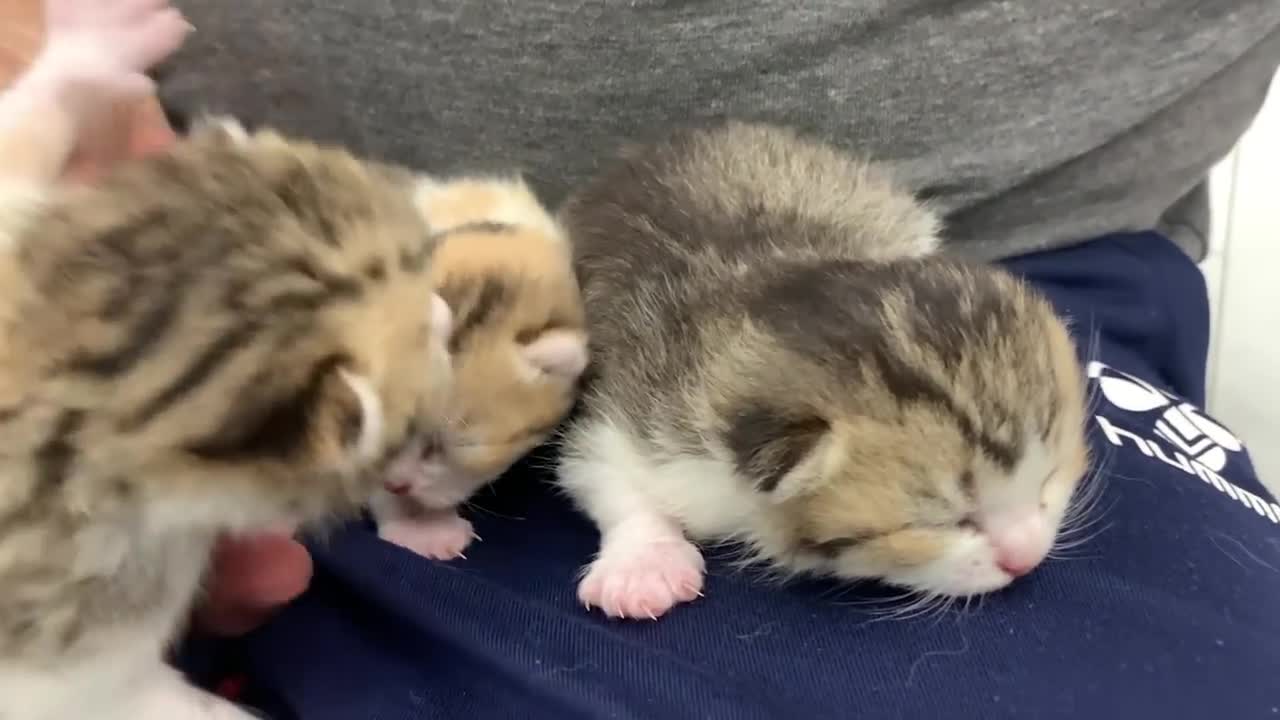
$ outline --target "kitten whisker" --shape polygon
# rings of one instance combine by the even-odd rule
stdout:
[[[866,608],[874,608],[888,604],[897,603],[911,598],[918,597],[919,591],[908,590],[900,594],[887,597],[864,598],[857,600],[842,601],[834,604],[844,606]]]
[[[1105,512],[1096,513],[1086,521],[1075,524],[1060,531],[1055,540],[1054,547],[1074,547],[1091,541],[1104,532],[1112,527],[1112,523],[1105,520],[1110,510],[1114,506],[1114,502]]]
[[[1090,543],[1103,533],[1113,527],[1113,523],[1108,522],[1093,532],[1082,537],[1072,538],[1065,542],[1056,542],[1053,546],[1053,550],[1063,550],[1076,548]]]
[[[1102,555],[1082,555],[1067,553],[1060,553],[1056,549],[1048,554],[1047,557],[1055,562],[1088,561],[1094,561],[1102,559]]]
[[[930,614],[933,616],[933,623],[935,625],[945,618],[958,600],[956,596],[952,595],[939,598]]]
[[[475,504],[468,500],[462,507],[471,512],[488,515],[506,520],[513,520],[522,521],[528,519],[524,517],[502,514],[481,505]]]
[[[1076,533],[1082,528],[1086,528],[1098,522],[1110,512],[1118,500],[1113,498],[1104,507],[1101,495],[1089,500],[1087,505],[1082,504],[1079,509],[1066,514],[1061,524],[1059,535]]]
[[[1101,461],[1086,474],[1064,514],[1054,547],[1060,547],[1063,540],[1075,538],[1101,522],[1109,513],[1115,503],[1100,511],[1098,509],[1105,494],[1105,480],[1109,475],[1107,468],[1111,459],[1109,448]],[[1088,535],[1088,540],[1092,540],[1098,533]]]
[[[954,601],[954,596],[948,596],[926,591],[912,591],[906,596],[915,598],[899,606],[887,609],[884,613],[872,613],[876,616],[869,622],[877,622],[887,620],[893,620],[900,621],[926,618],[936,613],[944,614]]]
[[[1091,364],[1099,361],[1101,341],[1101,331],[1094,326],[1094,319],[1090,317],[1090,331],[1088,337],[1088,342],[1084,355],[1084,363],[1086,368]],[[1087,384],[1085,413],[1086,417],[1094,415],[1102,398],[1099,387],[1097,383]]]

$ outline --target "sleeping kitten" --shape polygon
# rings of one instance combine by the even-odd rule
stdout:
[[[722,127],[677,133],[666,142],[634,150],[569,200],[561,215],[575,247],[591,332],[593,367],[581,409],[565,430],[559,481],[602,531],[601,549],[578,586],[581,601],[612,616],[654,618],[701,593],[704,563],[693,540],[743,542],[749,557],[784,571],[879,579],[926,594],[967,596],[996,590],[1039,565],[1051,548],[1073,492],[1086,469],[1083,375],[1067,330],[1044,299],[1001,269],[935,257],[937,220],[871,166],[783,129],[732,122]]]
[[[381,537],[430,558],[445,560],[460,556],[473,538],[471,524],[459,516],[456,507],[549,437],[575,403],[577,382],[587,362],[583,312],[569,245],[560,227],[521,180],[470,178],[423,182],[417,198],[437,244],[430,276],[456,317],[449,347],[454,367],[454,393],[449,410],[449,422],[437,435],[421,438],[411,452],[400,458],[371,505]]]
[[[25,148],[27,160],[6,176],[0,215],[0,587],[0,716],[8,720],[137,720],[244,719],[251,715],[189,685],[162,661],[167,645],[185,622],[217,535],[353,515],[369,497],[389,462],[413,434],[433,431],[449,392],[448,309],[430,288],[430,241],[413,199],[410,174],[268,132],[250,135],[233,124],[204,128],[170,152],[121,167],[88,188],[53,188],[48,170],[66,157],[75,134],[49,134],[37,119],[79,127],[92,105],[137,85],[156,48],[177,43],[154,34],[182,33],[181,18],[154,0],[50,0],[49,48],[30,71],[39,83],[20,83],[0,101],[0,148]]]

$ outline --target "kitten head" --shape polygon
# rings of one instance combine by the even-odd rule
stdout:
[[[89,409],[67,415],[67,425],[102,457],[103,472],[164,478],[164,491],[192,508],[191,493],[234,499],[237,517],[261,518],[284,509],[299,520],[350,508],[374,491],[377,472],[413,434],[436,430],[447,408],[451,371],[446,347],[452,313],[432,289],[429,232],[414,203],[409,175],[327,148],[267,131],[250,133],[226,121],[202,126],[170,151],[122,166],[91,187],[72,191],[41,221],[49,242],[24,246],[22,262],[37,302],[49,306],[22,336],[47,351],[40,358],[67,407]],[[224,524],[226,502],[205,505]]]
[[[418,198],[438,244],[433,256],[432,277],[455,316],[449,343],[455,382],[447,423],[438,433],[421,436],[416,452],[398,462],[387,483],[388,491],[411,494],[427,506],[443,508],[459,504],[549,437],[574,404],[578,381],[588,361],[582,304],[566,241],[557,224],[519,180],[455,180],[423,184]]]
[[[452,310],[433,288],[431,253],[436,245],[416,208],[414,178],[399,169],[360,159],[339,148],[318,146],[263,129],[249,133],[224,121],[213,132],[198,130],[192,142],[214,145],[228,141],[250,157],[280,207],[273,248],[255,261],[283,268],[278,278],[263,283],[274,304],[306,314],[322,341],[340,348],[334,370],[335,404],[360,409],[347,417],[345,446],[334,445],[343,437],[318,426],[312,436],[317,452],[326,448],[336,459],[345,450],[360,464],[380,464],[415,432],[435,430],[445,415],[452,377],[446,342],[452,330]],[[317,405],[315,420],[322,420],[327,409]],[[306,340],[285,352],[305,351]]]
[[[930,261],[861,268],[844,274],[837,268],[791,273],[757,297],[756,329],[766,350],[737,370],[752,378],[752,391],[728,405],[725,442],[740,472],[762,497],[768,518],[758,534],[760,553],[786,566],[853,578],[877,578],[924,593],[965,596],[993,591],[1036,568],[1051,551],[1089,461],[1085,437],[1083,375],[1067,330],[1046,302],[1002,271]],[[770,375],[769,367],[787,367],[786,376]]]

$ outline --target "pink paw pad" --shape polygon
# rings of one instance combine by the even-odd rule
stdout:
[[[386,522],[379,529],[379,537],[429,559],[445,561],[460,558],[466,559],[463,552],[475,538],[472,524],[455,514],[443,517],[397,519]]]
[[[588,609],[599,608],[610,617],[655,620],[679,603],[691,601],[700,596],[703,583],[704,561],[698,549],[685,539],[663,541],[628,547],[605,547],[578,586],[578,598]]]

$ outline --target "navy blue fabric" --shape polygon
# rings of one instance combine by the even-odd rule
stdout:
[[[610,718],[968,719],[1027,718],[1280,718],[1280,508],[1269,501],[1235,439],[1188,404],[1203,405],[1208,331],[1206,292],[1200,272],[1171,243],[1153,233],[1106,237],[1080,246],[1011,260],[1008,265],[1043,289],[1073,323],[1097,383],[1090,432],[1103,467],[1099,534],[1070,560],[1054,561],[974,608],[916,620],[883,620],[891,591],[810,581],[780,588],[731,570],[712,556],[705,597],[655,622],[616,622],[585,612],[575,601],[575,575],[596,549],[597,533],[528,464],[509,474],[470,515],[481,537],[462,562],[431,563],[381,541],[363,524],[313,546],[318,572],[313,590],[248,640],[245,649],[254,686],[276,716],[318,720],[415,720],[421,718]]]

